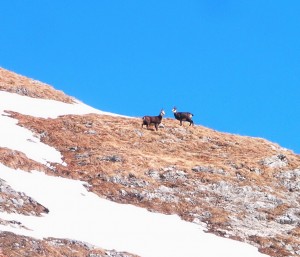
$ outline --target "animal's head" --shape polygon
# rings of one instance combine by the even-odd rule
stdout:
[[[162,116],[166,115],[165,114],[165,112],[162,108],[160,114]]]
[[[177,112],[177,108],[174,106],[172,110],[173,113],[176,113]]]

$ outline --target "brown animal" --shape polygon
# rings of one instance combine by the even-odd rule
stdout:
[[[182,126],[182,121],[186,121],[190,122],[190,125],[188,126],[194,125],[194,123],[192,119],[192,118],[194,115],[192,113],[188,112],[177,112],[177,108],[175,106],[172,110],[172,111],[174,114],[175,119],[179,120],[180,122],[180,126]]]
[[[164,112],[163,108],[158,116],[145,116],[141,119],[143,120],[142,125],[142,129],[145,124],[148,130],[149,126],[149,125],[154,124],[155,126],[156,132],[158,129],[158,125],[161,123],[162,119],[162,118],[165,114],[165,110]]]

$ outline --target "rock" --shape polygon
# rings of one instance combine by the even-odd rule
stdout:
[[[176,167],[168,167],[163,169],[164,172],[160,175],[160,179],[164,181],[169,181],[174,182],[178,180],[185,180],[187,179],[187,175],[185,171],[177,170]]]
[[[160,187],[159,185],[158,191],[164,193],[172,193],[174,190],[172,188],[164,186],[165,185],[161,185]]]
[[[295,215],[289,214],[285,214],[283,215],[278,218],[277,219],[276,221],[281,224],[295,224],[299,221],[299,217],[298,219]]]
[[[75,157],[77,159],[84,159],[89,157],[91,155],[88,153],[85,153],[81,154],[76,154]]]
[[[17,206],[18,207],[22,207],[24,203],[24,201],[20,198],[18,199],[12,199],[13,204]]]
[[[139,201],[143,200],[144,201],[150,201],[154,199],[157,199],[162,202],[173,203],[178,203],[179,201],[179,197],[177,197],[174,193],[174,189],[163,186],[158,187],[160,188],[153,190],[155,191],[148,191],[150,190],[144,191],[132,190],[131,192],[127,192],[127,196],[135,198],[139,200]]]
[[[98,133],[94,130],[90,129],[90,130],[83,132],[86,134],[92,135],[96,135]]]
[[[154,170],[150,170],[146,172],[145,173],[145,174],[154,179],[157,180],[160,178],[160,175],[159,171]]]
[[[179,170],[174,166],[170,166],[170,167],[163,168],[160,170],[162,170],[161,172],[154,170],[150,170],[145,173],[147,175],[150,177],[155,178],[153,179],[163,181],[174,182],[180,180],[186,180],[187,178],[187,174],[185,171]]]
[[[124,176],[118,175],[106,178],[103,178],[107,181],[109,181],[115,184],[120,184],[127,187],[141,187],[139,188],[145,187],[150,183],[148,182],[138,178],[131,174],[127,175],[129,176]]]
[[[219,193],[223,194],[227,194],[231,192],[232,190],[233,185],[229,183],[224,181],[220,181],[220,182],[215,183],[211,185],[213,191],[219,192]]]
[[[140,137],[144,136],[143,135],[143,134],[140,130],[136,129],[133,131]]]
[[[279,181],[280,185],[281,184],[291,192],[298,191],[300,191],[300,169],[294,169],[296,170],[282,171],[275,176],[279,179]]]
[[[18,94],[27,96],[29,94],[28,90],[24,87],[20,87],[16,88],[15,92]]]
[[[70,147],[69,150],[70,151],[77,151],[78,149],[78,147],[76,146],[72,146],[74,147]]]
[[[285,155],[281,154],[273,156],[269,157],[268,157],[262,160],[261,163],[262,165],[267,166],[271,168],[280,168],[284,167],[288,165],[288,161]]]
[[[258,168],[250,168],[250,171],[258,175],[261,175],[262,173],[262,171]]]
[[[127,192],[125,190],[122,189],[121,188],[120,193],[123,197],[127,195]]]
[[[218,174],[225,175],[225,171],[222,169],[216,169],[211,167],[203,166],[196,166],[192,168],[192,171],[197,172],[202,172],[207,173]]]
[[[84,122],[84,123],[87,128],[91,128],[93,125],[93,121],[86,121],[88,122]]]
[[[113,156],[106,156],[101,158],[100,160],[104,161],[117,162],[121,162],[123,161],[122,157],[115,155],[111,155]]]

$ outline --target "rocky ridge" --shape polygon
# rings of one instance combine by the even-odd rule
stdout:
[[[52,163],[50,168],[28,159],[19,152],[1,148],[0,162],[12,168],[21,168],[29,171],[34,168],[55,176],[60,176],[87,181],[88,189],[105,198],[122,203],[130,203],[157,212],[169,214],[177,214],[183,219],[197,223],[205,224],[209,232],[253,244],[263,252],[271,256],[300,256],[299,228],[300,220],[299,195],[300,185],[300,156],[267,140],[223,133],[200,126],[190,127],[181,127],[172,119],[164,119],[160,131],[141,129],[141,118],[114,117],[107,115],[67,115],[54,119],[45,119],[9,112],[12,117],[18,119],[19,125],[28,128],[43,142],[54,147],[60,151],[67,166]],[[38,215],[42,212],[47,212],[46,208],[30,200],[30,196],[25,196],[8,187],[4,182],[0,181],[0,199],[6,203],[5,210],[33,215]],[[31,240],[15,235],[2,233],[0,244],[3,254],[13,256],[10,249],[14,249],[14,254],[21,253],[22,247],[13,248],[13,241]],[[19,75],[13,74],[7,80],[8,71],[1,71],[1,90],[10,91],[12,85],[19,84],[13,81]],[[65,249],[79,246],[63,239],[52,239],[60,241],[64,249],[56,249],[58,255],[35,255],[38,256],[63,256]],[[22,82],[22,90],[13,91],[17,93],[40,91],[36,87],[36,83]],[[34,94],[46,98],[57,99],[55,90],[51,88],[51,94]],[[85,246],[75,256],[93,256]],[[110,256],[127,256],[126,253],[115,253],[120,255],[107,255]],[[30,249],[33,245],[26,243],[24,247]],[[42,241],[34,244],[47,244]],[[69,99],[66,95],[62,99]]]

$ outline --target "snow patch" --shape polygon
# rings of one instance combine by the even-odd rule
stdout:
[[[65,103],[58,101],[45,99],[33,98],[17,94],[4,91],[0,91],[0,100],[1,98],[0,113],[6,110],[14,111],[19,113],[36,117],[49,118],[56,118],[61,115],[74,114],[89,114],[87,113],[104,114],[114,116],[122,116],[115,114],[101,111],[91,107],[75,99],[76,104],[71,104]]]
[[[4,147],[22,152],[30,159],[49,166],[49,162],[59,163],[63,164],[62,157],[59,151],[54,148],[47,145],[41,142],[38,138],[33,136],[33,133],[29,130],[25,128],[18,126],[17,123],[18,121],[9,117],[0,115],[0,120],[1,127],[0,140],[0,147]]]
[[[6,110],[12,111],[31,116],[45,118],[56,118],[61,115],[73,114],[77,114],[79,115],[91,113],[112,115],[113,116],[118,116],[118,115],[97,110],[78,101],[74,104],[69,104],[53,100],[34,98],[29,97],[3,91],[0,91],[0,122],[1,126],[0,141],[0,147],[6,147],[13,150],[17,150],[24,153],[27,157],[40,163],[48,165],[49,162],[65,164],[63,163],[61,154],[54,148],[42,143],[38,138],[34,137],[31,131],[17,125],[17,120],[10,118],[5,111]]]
[[[261,257],[266,255],[259,253],[255,247],[244,243],[220,237],[204,232],[204,228],[196,224],[183,221],[176,215],[166,215],[149,212],[144,209],[130,205],[120,204],[103,199],[92,193],[87,191],[83,182],[57,177],[48,176],[40,172],[34,172],[30,173],[19,170],[14,170],[0,164],[0,177],[5,180],[16,190],[24,192],[49,209],[49,213],[41,217],[34,217],[15,214],[0,213],[0,218],[18,221],[31,230],[1,226],[0,229],[41,239],[45,237],[67,238],[82,241],[107,249],[114,249],[134,253],[144,257],[163,257],[168,256],[179,257],[186,256],[193,257],[200,256],[213,257],[217,256],[246,257]]]

